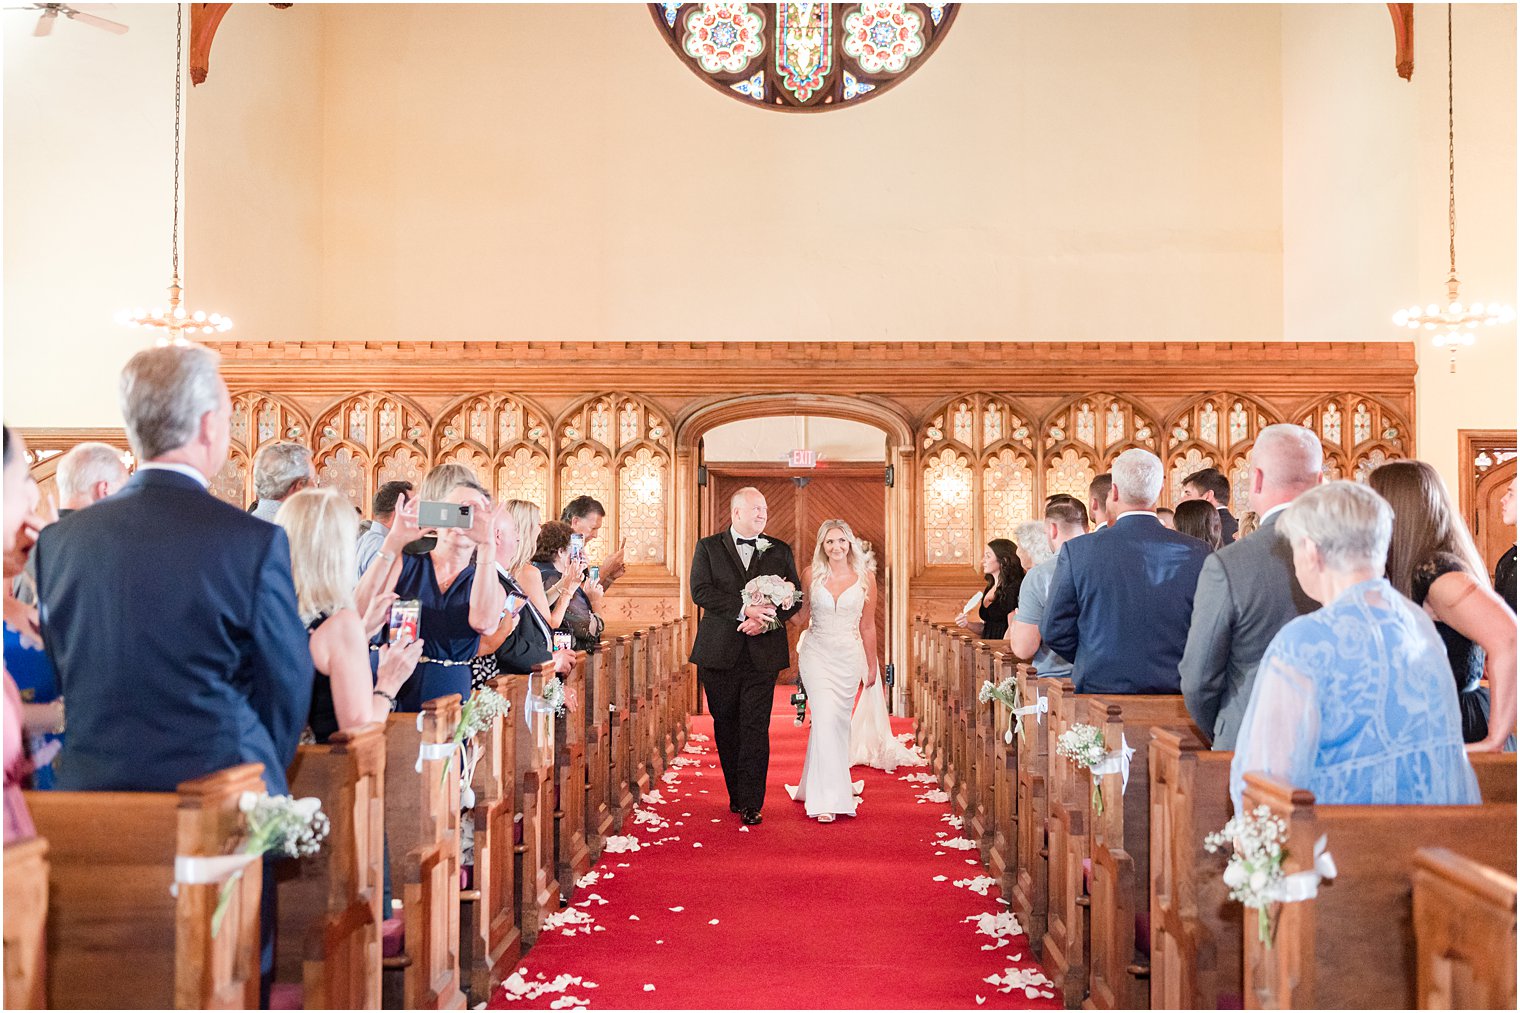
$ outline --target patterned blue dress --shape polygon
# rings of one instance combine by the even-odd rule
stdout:
[[[1264,655],[1243,722],[1231,768],[1231,795],[1239,813],[1246,771],[1265,772],[1312,791],[1320,804],[1476,804],[1481,801],[1477,781],[1463,748],[1462,725],[1446,651],[1431,619],[1380,577],[1354,585],[1320,610],[1294,619],[1279,632]]]

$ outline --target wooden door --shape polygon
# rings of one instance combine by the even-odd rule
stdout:
[[[827,519],[844,519],[861,539],[869,543],[877,555],[878,579],[877,617],[878,653],[885,657],[887,568],[884,465],[866,464],[833,464],[826,469],[794,470],[759,464],[708,464],[709,481],[703,503],[703,535],[726,529],[729,523],[729,502],[734,492],[746,486],[754,486],[766,497],[768,510],[767,536],[786,541],[792,548],[805,590],[807,584],[819,526]],[[793,659],[800,628],[794,625],[787,628]],[[795,682],[796,674],[794,665],[779,675],[779,682]]]
[[[1478,481],[1474,496],[1474,536],[1490,577],[1498,560],[1516,541],[1516,529],[1503,521],[1501,500],[1517,474],[1516,460],[1512,459],[1504,463],[1492,467]]]

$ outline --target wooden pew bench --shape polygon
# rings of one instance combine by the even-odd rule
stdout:
[[[259,996],[259,913],[263,866],[258,859],[244,867],[217,933],[211,931],[221,883],[176,883],[178,859],[219,856],[240,839],[245,820],[237,803],[244,792],[263,792],[262,765],[244,764],[181,784],[177,792],[26,792],[26,801],[38,831],[48,844],[46,991],[49,1008],[151,1008],[218,1009],[257,1008]]]
[[[1243,805],[1250,811],[1263,804],[1288,824],[1284,873],[1291,874],[1312,868],[1315,842],[1324,835],[1339,873],[1310,900],[1276,905],[1275,936],[1270,947],[1259,940],[1255,917],[1247,918],[1243,931],[1245,991],[1248,1004],[1270,1008],[1414,1008],[1417,1002],[1415,933],[1411,884],[1414,853],[1421,848],[1445,847],[1512,876],[1515,870],[1516,807],[1513,801],[1472,806],[1318,806],[1311,793],[1260,774],[1247,774]]]
[[[17,1009],[41,1009],[47,1006],[45,971],[48,882],[47,843],[41,836],[13,842],[5,846],[3,959],[4,969],[4,999],[7,1007]]]
[[[553,773],[553,835],[556,873],[563,902],[573,901],[577,880],[590,869],[590,857],[585,835],[586,762],[585,749],[586,722],[584,708],[587,700],[586,675],[586,654],[578,652],[575,666],[565,680],[565,714],[554,716],[556,749]]]
[[[461,1009],[465,1004],[460,974],[459,867],[460,754],[448,748],[460,718],[461,701],[457,694],[426,701],[420,713],[391,714],[387,727],[384,797],[394,896],[402,902],[400,914],[404,927],[404,956],[385,960],[387,970],[403,972],[400,990],[385,980],[385,1008],[430,1009]]]
[[[488,999],[495,987],[513,971],[522,951],[516,872],[517,856],[517,738],[528,679],[525,675],[504,675],[487,684],[510,703],[510,713],[489,723],[477,736],[473,748],[477,758],[471,782],[474,806],[466,811],[473,822],[473,856],[468,885],[460,894],[461,968],[472,1004]]]
[[[276,982],[299,985],[304,1009],[379,1009],[381,1004],[384,795],[385,763],[385,726],[377,723],[334,735],[328,744],[301,746],[287,776],[293,797],[317,797],[331,825],[327,838],[318,854],[278,866],[279,884]]]
[[[1018,739],[1016,805],[1018,815],[1013,876],[1007,895],[1011,900],[1011,907],[1026,932],[1032,950],[1037,957],[1042,953],[1048,913],[1048,811],[1049,753],[1048,714],[1038,712],[1021,718],[1022,732]],[[1039,705],[1041,700],[1048,702],[1046,680],[1038,679],[1030,665],[1019,665],[1015,671],[1017,695],[1022,706]]]
[[[1516,911],[1517,885],[1515,876],[1479,863],[1442,847],[1416,851],[1413,878],[1413,910],[1417,955],[1416,986],[1420,1009],[1513,1009],[1516,1005]]]
[[[524,950],[535,942],[542,922],[560,907],[561,895],[555,846],[554,798],[556,751],[556,722],[554,714],[537,703],[546,680],[553,677],[552,662],[538,667],[528,679],[522,708],[513,700],[517,722],[516,739],[517,811],[521,818],[516,868],[520,928]]]

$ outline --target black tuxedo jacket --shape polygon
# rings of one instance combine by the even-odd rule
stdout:
[[[784,542],[771,538],[768,550],[752,552],[750,568],[746,569],[728,528],[698,541],[693,556],[690,585],[693,602],[702,610],[690,661],[700,667],[718,669],[749,668],[758,672],[778,673],[790,664],[788,641],[784,624],[802,608],[800,599],[790,609],[778,609],[777,617],[783,628],[752,636],[738,631],[743,604],[742,593],[746,583],[760,575],[780,576],[802,591],[791,548]]]
[[[146,470],[134,475],[119,493],[43,529],[35,549],[41,621],[46,646],[67,703],[68,733],[56,775],[61,790],[173,791],[179,783],[245,762],[262,762],[264,782],[272,794],[287,794],[286,773],[307,720],[314,676],[307,631],[299,618],[285,531],[212,497],[191,477],[164,470]]]

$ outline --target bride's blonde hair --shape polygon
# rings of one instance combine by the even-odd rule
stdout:
[[[826,580],[829,572],[829,561],[824,548],[824,542],[829,531],[838,529],[843,532],[849,543],[847,561],[859,578],[875,572],[876,568],[875,556],[858,537],[848,523],[841,519],[831,519],[823,522],[818,531],[812,565],[812,577],[814,582]]]

